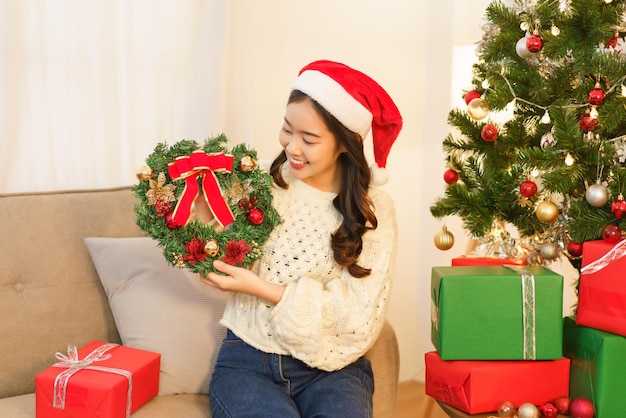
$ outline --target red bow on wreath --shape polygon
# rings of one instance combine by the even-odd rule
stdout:
[[[185,188],[172,214],[172,220],[179,225],[185,225],[190,217],[191,207],[200,190],[198,178],[202,178],[202,190],[205,201],[218,222],[225,227],[234,221],[234,215],[222,196],[222,192],[214,172],[231,173],[234,157],[223,153],[208,154],[203,151],[195,151],[190,156],[180,157],[168,165],[169,176],[173,180],[185,179]]]

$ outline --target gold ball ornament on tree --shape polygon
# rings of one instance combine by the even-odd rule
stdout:
[[[556,204],[549,200],[545,200],[539,204],[536,209],[536,215],[538,220],[543,223],[551,223],[557,220],[559,214],[559,210]]]
[[[437,248],[443,251],[450,249],[454,244],[454,235],[449,231],[445,225],[444,225],[441,230],[436,233],[434,237],[434,243]]]
[[[467,111],[470,116],[475,120],[481,120],[485,118],[489,114],[490,108],[488,103],[485,99],[481,97],[473,98],[469,103],[467,107]]]

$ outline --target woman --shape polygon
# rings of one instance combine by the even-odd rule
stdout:
[[[292,88],[279,137],[283,150],[273,163],[270,172],[274,180],[273,202],[283,221],[273,232],[263,248],[263,256],[251,271],[215,261],[215,268],[224,274],[210,273],[206,283],[233,294],[221,322],[229,329],[219,354],[210,386],[211,405],[213,417],[368,417],[372,415],[373,376],[369,361],[362,356],[374,343],[384,322],[396,257],[396,224],[393,203],[385,191],[369,185],[373,179],[364,154],[363,140],[371,129],[377,170],[383,172],[388,152],[403,124],[394,102],[376,82],[364,74],[342,64],[329,61],[316,61],[303,68]]]

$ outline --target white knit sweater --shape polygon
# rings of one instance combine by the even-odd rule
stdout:
[[[392,200],[383,190],[372,187],[369,192],[378,221],[378,229],[367,231],[363,238],[363,248],[358,264],[372,270],[370,275],[364,278],[354,278],[334,261],[329,238],[341,223],[341,216],[332,205],[335,193],[322,192],[286,174],[284,179],[291,184],[287,190],[277,187],[273,189],[273,202],[283,221],[272,232],[263,250],[263,258],[253,267],[259,276],[268,281],[285,285],[285,293],[276,306],[260,298],[238,293],[232,294],[221,322],[247,343],[265,352],[290,355],[313,367],[329,371],[338,370],[359,358],[373,345],[383,325],[395,268],[397,233],[395,210]]]

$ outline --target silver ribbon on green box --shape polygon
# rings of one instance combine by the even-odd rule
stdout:
[[[526,360],[536,360],[536,338],[535,315],[535,280],[534,275],[529,273],[523,266],[507,265],[505,267],[512,269],[521,276],[522,300],[523,328],[523,358]]]

